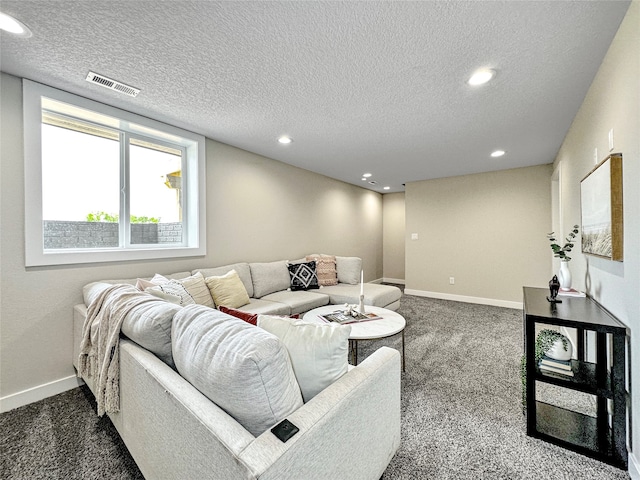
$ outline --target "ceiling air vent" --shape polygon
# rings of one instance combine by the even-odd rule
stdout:
[[[136,97],[141,90],[122,83],[115,80],[110,79],[102,75],[93,72],[89,72],[86,78],[87,81],[124,94],[134,97]]]

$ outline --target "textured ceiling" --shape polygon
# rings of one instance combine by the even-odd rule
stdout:
[[[402,191],[405,182],[548,163],[552,162],[628,7],[629,1],[560,1],[300,2],[141,1],[1,0],[0,9],[27,24],[34,33],[30,39],[1,34],[1,71],[30,79],[206,135],[206,137],[379,192],[388,184],[391,192]],[[90,70],[141,89],[136,99],[85,82]],[[465,80],[480,66],[496,69],[497,77],[484,87],[469,87]],[[295,141],[285,147],[275,141],[280,134],[290,135]],[[375,187],[360,179],[363,172],[372,172]],[[498,147],[508,153],[497,160],[488,155]]]

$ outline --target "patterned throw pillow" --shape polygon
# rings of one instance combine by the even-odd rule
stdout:
[[[310,262],[307,262],[295,264],[289,264],[288,268],[290,276],[290,287],[292,291],[302,290],[317,289],[319,288],[318,279],[316,272],[316,264],[314,260]]]
[[[207,286],[204,278],[201,272],[198,272],[191,276],[177,280],[182,284],[193,299],[195,303],[209,307],[214,309],[214,302],[208,287]]]
[[[193,298],[182,284],[178,281],[172,279],[166,283],[147,289],[148,290],[159,290],[166,294],[174,295],[180,298],[180,305],[184,306],[185,305],[195,304],[196,303]]]
[[[316,271],[319,283],[322,286],[330,286],[338,284],[336,264],[336,257],[328,255],[309,255],[305,257],[307,261],[316,261]]]

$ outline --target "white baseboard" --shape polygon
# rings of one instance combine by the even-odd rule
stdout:
[[[379,278],[366,283],[373,283],[377,284],[386,283],[400,284],[404,285],[405,283],[404,279],[398,279],[383,277],[384,278]]]
[[[471,303],[516,309],[522,310],[523,306],[522,302],[518,302],[494,299],[459,295],[436,292],[425,291],[409,289],[405,288],[404,293],[408,295],[412,295],[432,298],[456,301],[467,303]]]
[[[41,385],[13,394],[0,398],[0,414],[14,409],[64,392],[82,385],[84,382],[75,375],[73,375],[45,384]]]
[[[628,456],[628,472],[631,480],[640,480],[640,460],[637,459],[634,454],[630,452]]]

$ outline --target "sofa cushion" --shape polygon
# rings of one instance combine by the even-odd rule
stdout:
[[[87,307],[97,298],[102,291],[108,288],[113,285],[111,283],[103,282],[92,282],[83,286],[83,296],[84,302]]]
[[[300,320],[295,320],[274,316],[258,315],[258,326],[275,335],[282,341],[287,348],[292,363],[296,378],[302,392],[303,400],[307,402],[346,373],[348,369],[348,340],[351,330],[350,325],[306,323]]]
[[[194,270],[192,273],[201,272],[205,278],[212,276],[220,276],[224,275],[232,270],[235,270],[243,283],[249,297],[254,297],[250,268],[248,263],[237,263],[228,265],[217,267]]]
[[[144,303],[133,308],[127,315],[123,321],[121,328],[122,333],[130,339],[153,353],[170,366],[174,368],[174,363],[172,355],[171,336],[171,329],[173,317],[182,307],[165,301],[158,301],[156,302]]]
[[[287,266],[290,277],[290,289],[293,291],[301,290],[318,289],[319,287],[318,278],[316,272],[316,261],[310,261],[308,262],[289,264]]]
[[[179,373],[213,402],[233,417],[253,435],[258,436],[296,410],[302,405],[302,397],[294,374],[286,347],[277,337],[259,328],[255,328],[242,320],[231,317],[219,311],[196,305],[182,308],[174,317],[172,328],[172,348],[174,361]]]
[[[329,286],[338,284],[336,265],[336,257],[329,255],[321,255],[313,254],[306,257],[307,262],[312,260],[316,262],[316,270],[318,281],[321,286]]]
[[[250,303],[241,307],[242,311],[254,313],[278,315],[288,315],[291,313],[291,309],[289,305],[280,302],[261,299],[250,298]]]
[[[353,284],[351,285],[359,284],[361,279],[362,261],[360,257],[344,257],[336,256],[336,260],[337,278],[340,283]]]
[[[249,296],[235,269],[221,276],[210,276],[205,279],[206,284],[210,291],[216,306],[224,306],[232,308],[237,308],[249,303]]]
[[[257,263],[250,263],[251,275],[253,283],[254,298],[261,298],[271,293],[286,290],[290,287],[290,279],[286,261],[275,261],[277,262]]]
[[[287,305],[289,309],[289,314],[302,313],[321,306],[327,305],[330,299],[329,296],[317,292],[322,292],[322,290],[316,291],[280,291],[264,296],[262,299]]]

